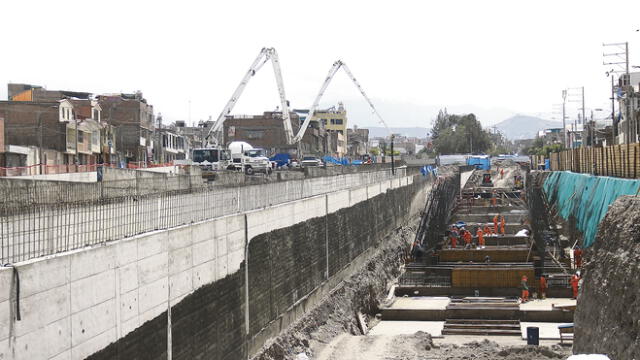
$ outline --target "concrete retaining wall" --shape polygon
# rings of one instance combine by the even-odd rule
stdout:
[[[95,359],[166,358],[170,353],[174,359],[210,358],[221,359],[245,358],[268,333],[262,331],[327,279],[377,241],[407,215],[421,206],[409,206],[420,192],[419,201],[424,201],[425,181],[415,182],[413,177],[402,177],[359,188],[327,194],[142,235],[17,265],[20,282],[19,307],[16,298],[17,283],[10,268],[0,270],[0,359],[80,359],[90,356]],[[22,319],[15,321],[18,308]],[[271,280],[263,282],[268,273]],[[246,268],[247,251],[250,261]],[[298,271],[305,268],[312,272]]]

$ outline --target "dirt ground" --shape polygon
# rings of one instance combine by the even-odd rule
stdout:
[[[472,359],[485,360],[502,359],[507,360],[534,359],[565,359],[571,355],[571,348],[554,344],[549,346],[531,346],[510,344],[509,337],[503,337],[506,341],[495,339],[501,343],[485,339],[481,340],[472,340],[468,337],[458,336],[451,343],[447,337],[434,342],[429,334],[422,332],[418,332],[412,335],[380,336],[355,336],[348,334],[343,334],[337,337],[327,344],[311,344],[316,354],[308,356],[309,359],[324,360],[397,360],[430,359]],[[519,339],[515,339],[511,341],[517,344]],[[460,338],[466,338],[466,341],[460,341]],[[306,354],[298,357],[303,359]]]
[[[499,188],[510,188],[516,185],[515,184],[514,175],[523,175],[518,165],[517,165],[512,162],[502,162],[492,167],[491,173],[492,175],[492,180],[494,187]],[[500,170],[504,170],[504,174],[502,178],[500,176]]]

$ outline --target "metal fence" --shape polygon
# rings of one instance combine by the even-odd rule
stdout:
[[[224,188],[212,186],[193,187],[180,190],[163,191],[163,189],[118,187],[117,182],[86,184],[63,183],[20,188],[2,187],[0,193],[4,200],[0,206],[0,263],[12,263],[123,238],[151,231],[169,228],[309,197],[358,187],[407,175],[406,169],[398,169],[393,176],[390,170],[269,183],[257,185]]]

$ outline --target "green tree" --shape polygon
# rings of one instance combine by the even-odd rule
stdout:
[[[432,130],[432,135],[433,145],[436,152],[442,154],[471,153],[485,153],[494,147],[488,132],[482,129],[481,123],[477,120],[474,114],[460,115],[451,115],[447,113],[445,109],[440,111],[434,123]]]
[[[564,150],[564,146],[560,143],[548,144],[544,144],[544,140],[538,136],[533,142],[531,146],[524,151],[529,155],[536,155],[543,156],[548,159],[550,153],[555,152],[559,152]]]

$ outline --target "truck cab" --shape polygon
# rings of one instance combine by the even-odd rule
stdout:
[[[229,152],[227,150],[214,148],[197,148],[192,150],[192,163],[199,166],[203,171],[216,171],[226,169],[228,165],[230,158]]]
[[[232,160],[227,168],[231,170],[242,171],[249,175],[259,172],[270,174],[272,171],[272,166],[271,162],[267,156],[265,150],[260,148],[251,148],[238,153],[232,154]]]

